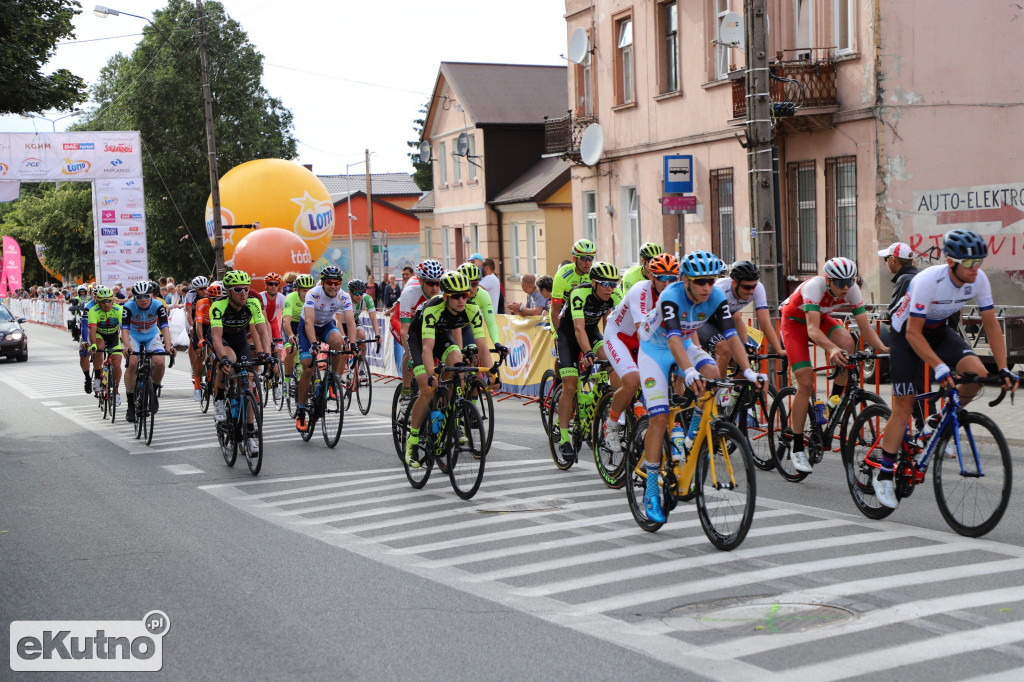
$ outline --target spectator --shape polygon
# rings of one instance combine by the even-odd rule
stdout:
[[[525,303],[521,303],[513,302],[508,304],[509,313],[524,316],[533,316],[543,314],[547,309],[547,301],[550,296],[550,289],[551,285],[549,277],[548,290],[548,297],[543,296],[538,286],[535,275],[527,273],[522,276],[521,285],[522,289],[527,296]]]
[[[482,268],[484,260],[483,256],[479,253],[475,253],[469,257],[468,261],[476,265],[477,267]]]
[[[381,307],[385,309],[390,309],[399,299],[401,291],[396,281],[395,275],[391,274],[388,278],[388,284],[384,286],[381,296]]]
[[[378,298],[377,284],[376,284],[373,275],[368,275],[366,282],[366,294],[370,296],[371,300],[377,302]]]
[[[287,271],[283,277],[283,285],[281,289],[281,293],[286,296],[294,290],[294,283],[299,274],[293,271]]]
[[[504,304],[504,298],[500,281],[495,273],[495,264],[493,259],[488,258],[483,261],[482,269],[483,275],[479,285],[486,290],[495,304],[495,309],[500,311],[505,309]]]
[[[404,266],[401,273],[401,278],[402,282],[399,288],[403,290],[405,286],[414,273],[412,266]]]
[[[124,287],[123,282],[117,281],[112,289],[112,290],[116,299],[120,301],[123,301],[127,299],[127,295],[124,293],[123,289]]]

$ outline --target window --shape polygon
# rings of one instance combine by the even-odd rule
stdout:
[[[829,258],[839,256],[857,261],[857,215],[856,192],[856,158],[852,156],[826,159],[826,254]]]
[[[583,238],[596,242],[597,238],[597,211],[596,192],[592,191],[586,191],[582,193],[583,203]]]
[[[641,235],[638,193],[636,187],[623,187],[622,195],[623,237],[622,241],[623,251],[623,263],[627,265],[634,265],[639,263],[639,249],[641,242]]]
[[[432,241],[432,229],[426,226],[423,230],[424,258],[432,258],[433,254]]]
[[[633,40],[633,29],[631,17],[627,17],[616,22],[616,74],[617,104],[629,104],[635,100],[634,87]]]
[[[470,134],[468,137],[468,153],[469,157],[468,162],[468,178],[469,182],[473,182],[477,181],[477,161],[474,157],[476,156],[476,151],[475,134]]]
[[[469,232],[470,246],[470,253],[472,254],[480,252],[479,243],[479,228],[478,224],[470,224]]]
[[[449,226],[442,226],[442,245],[443,263],[446,269],[450,269],[451,265],[451,230]]]
[[[536,274],[538,270],[537,253],[537,227],[536,222],[527,222],[527,272]]]
[[[719,256],[727,264],[735,261],[734,202],[733,179],[733,168],[712,170],[710,179],[712,252]]]
[[[812,0],[794,0],[794,48],[796,48],[796,60],[810,60],[812,48],[814,47],[813,33],[814,21]]]
[[[663,73],[662,84],[662,93],[671,93],[679,90],[679,56],[677,3],[673,1],[660,5],[659,12],[660,34],[663,36],[661,62]]]
[[[463,158],[456,154],[455,155],[456,143],[457,142],[453,141],[452,169],[453,183],[455,185],[461,184],[462,174],[461,163]]]
[[[592,50],[588,49],[583,61],[574,67],[576,104],[575,111],[576,116],[592,116],[594,112],[593,91]],[[588,44],[591,36],[588,32]]]
[[[516,222],[510,222],[509,227],[510,253],[511,270],[510,275],[518,275],[521,273],[520,266],[520,246],[519,237],[520,239],[519,224]]]
[[[728,46],[720,44],[715,44],[715,78],[720,80],[726,78],[729,70],[731,52]],[[730,11],[730,0],[714,0],[715,4],[715,36],[717,40],[723,17]]]
[[[788,164],[787,176],[789,193],[788,209],[789,215],[789,239],[788,256],[790,272],[795,274],[812,275],[817,273],[815,161]]]
[[[441,141],[440,146],[440,153],[438,158],[439,168],[440,187],[446,187],[448,183],[447,168],[447,158],[446,143]]]
[[[833,0],[833,44],[839,54],[853,52],[853,31],[855,23],[853,14],[855,3],[851,0]]]

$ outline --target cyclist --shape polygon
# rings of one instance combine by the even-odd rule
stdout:
[[[304,431],[308,428],[305,407],[308,389],[313,374],[311,370],[313,359],[319,351],[319,343],[324,343],[336,351],[345,350],[345,337],[335,324],[335,314],[343,313],[349,339],[357,338],[351,298],[341,288],[342,271],[337,266],[329,265],[320,272],[320,284],[307,292],[302,309],[302,321],[299,326],[298,343],[304,370],[299,381],[296,423],[297,430]],[[349,355],[336,355],[332,362],[334,372],[340,376],[343,365]]]
[[[294,397],[296,389],[292,381],[296,350],[298,345],[298,326],[301,322],[302,310],[306,295],[315,285],[315,281],[310,274],[301,274],[294,281],[294,290],[286,296],[282,314],[282,335],[287,341],[284,348],[285,352],[284,363],[285,375],[284,379],[286,388]]]
[[[1005,339],[995,313],[989,278],[979,267],[988,253],[988,246],[979,234],[970,230],[952,229],[944,235],[943,253],[947,262],[927,268],[914,277],[892,319],[890,366],[892,385],[892,412],[882,438],[881,468],[874,471],[872,482],[878,502],[890,508],[897,508],[892,469],[914,407],[916,394],[923,392],[925,364],[933,368],[935,379],[942,386],[955,387],[953,373],[974,373],[981,377],[989,376],[984,365],[971,348],[946,321],[950,316],[959,312],[967,301],[975,298],[983,326],[1003,381],[1003,390],[1016,391],[1019,379],[1007,367]],[[968,404],[981,388],[980,384],[968,383],[960,388],[961,404]]]
[[[92,390],[97,393],[101,390],[101,383],[103,356],[99,351],[109,348],[112,354],[114,381],[113,389],[117,407],[121,404],[118,388],[120,384],[122,370],[121,363],[123,347],[121,343],[120,332],[123,311],[122,306],[115,302],[113,291],[106,287],[100,287],[95,291],[96,305],[91,308],[86,319],[89,336],[93,341],[89,348],[93,355],[94,377]]]
[[[419,463],[414,456],[414,449],[419,441],[420,426],[429,408],[436,384],[435,362],[439,360],[444,364],[453,365],[462,361],[462,328],[469,323],[475,341],[480,344],[479,359],[481,367],[491,363],[490,353],[487,347],[482,314],[479,308],[468,301],[471,284],[465,275],[456,270],[442,275],[439,285],[442,295],[433,297],[418,310],[409,328],[408,345],[419,392],[410,414],[410,433],[406,445],[405,460],[408,466],[418,469]]]
[[[198,348],[203,337],[197,333],[195,315],[195,307],[197,301],[207,297],[207,289],[209,285],[209,279],[204,276],[197,276],[191,280],[191,289],[185,294],[184,306],[188,328],[190,332],[190,343],[188,351],[189,360],[191,365],[194,391],[194,400],[201,401],[200,377],[202,373],[202,356]]]
[[[780,332],[789,357],[797,388],[791,411],[791,434],[785,430],[783,439],[793,438],[792,458],[794,470],[806,473],[812,472],[812,467],[805,452],[803,431],[810,401],[814,395],[815,373],[810,360],[809,343],[813,342],[827,352],[829,362],[840,369],[832,385],[831,396],[842,396],[847,381],[846,364],[847,354],[854,351],[854,339],[840,322],[827,314],[842,307],[853,306],[852,314],[863,338],[879,353],[887,353],[889,349],[883,343],[869,321],[860,289],[856,282],[857,268],[852,260],[836,256],[825,263],[822,275],[813,277],[801,283],[782,305]],[[816,409],[815,419],[823,423],[828,419],[823,405]]]
[[[284,354],[281,317],[285,304],[285,297],[281,292],[282,278],[276,272],[269,272],[264,278],[265,291],[257,293],[264,311],[264,315],[268,325],[270,352],[283,359]],[[273,400],[281,401],[281,388],[279,384],[274,387]],[[263,370],[276,373],[276,365],[271,365]]]
[[[227,291],[227,296],[212,303],[210,307],[211,345],[219,358],[224,381],[230,376],[231,363],[245,361],[253,357],[250,342],[255,349],[255,359],[264,361],[270,358],[258,329],[260,324],[266,322],[258,300],[249,297],[251,279],[248,273],[235,269],[224,274],[223,285]],[[215,421],[226,421],[227,411],[224,382],[219,381],[215,396]],[[253,451],[259,447],[253,431],[254,415],[248,412],[246,431],[247,446]]]
[[[556,335],[563,307],[570,291],[576,286],[590,282],[589,272],[592,268],[596,252],[596,247],[592,241],[585,239],[580,239],[573,244],[571,253],[573,262],[560,267],[553,279],[550,307],[550,317],[552,334]]]
[[[89,288],[85,285],[79,285],[74,296],[71,296],[68,300],[69,305],[68,310],[67,326],[72,335],[73,341],[80,341],[82,328],[87,324],[87,317],[83,315],[83,309],[88,299]]]
[[[771,322],[765,287],[759,280],[760,275],[758,266],[750,261],[736,261],[729,270],[729,276],[719,278],[714,286],[724,292],[735,327],[743,344],[752,352],[759,346],[748,337],[746,323],[738,312],[753,302],[759,327],[776,353],[785,358],[786,354]],[[728,366],[732,359],[733,352],[729,344],[719,344],[723,337],[713,325],[704,325],[698,331],[700,345],[709,351],[714,352],[721,376],[727,376]]]
[[[603,348],[604,340],[597,326],[622,299],[622,291],[616,286],[620,280],[618,268],[610,263],[595,261],[589,269],[588,282],[574,287],[568,295],[568,313],[561,316],[556,337],[559,369],[562,385],[562,392],[558,407],[558,420],[560,440],[559,453],[564,462],[575,461],[577,457],[575,447],[570,441],[568,426],[579,379],[579,371],[589,369],[597,359],[606,360],[608,356]]]
[[[663,247],[659,244],[651,242],[646,242],[640,246],[639,252],[640,260],[639,264],[628,269],[623,275],[620,286],[623,292],[627,292],[631,289],[633,285],[639,282],[649,281],[649,262],[657,255],[664,253]]]
[[[162,303],[154,299],[151,282],[141,280],[132,286],[132,299],[124,304],[121,326],[121,334],[123,345],[127,347],[130,354],[143,349],[160,354],[153,358],[153,382],[155,390],[160,388],[166,365],[163,354],[170,354],[174,352],[169,329],[166,309]],[[134,395],[138,356],[130,355],[125,380],[127,399],[126,421],[135,422]],[[156,413],[158,409],[157,390],[153,396],[152,413]]]
[[[359,339],[366,339],[367,335],[364,329],[358,326],[359,317],[362,312],[366,312],[370,319],[370,324],[373,331],[374,339],[376,339],[378,330],[376,308],[374,301],[367,293],[367,285],[365,281],[358,279],[351,279],[348,284],[349,293],[353,303],[353,312],[357,321],[357,333]]]
[[[620,453],[622,448],[623,425],[619,423],[622,412],[626,409],[640,385],[640,377],[636,362],[639,343],[636,333],[640,322],[654,309],[661,294],[667,286],[679,279],[679,263],[674,254],[661,253],[652,257],[647,264],[647,281],[638,283],[628,288],[621,301],[606,321],[603,337],[608,358],[615,373],[620,377],[622,384],[614,393],[605,425],[606,433],[605,442],[613,452]]]
[[[497,323],[490,294],[480,284],[482,273],[479,267],[470,261],[458,266],[458,271],[466,276],[469,280],[471,285],[469,302],[478,307],[481,311],[486,329],[492,343],[500,349]],[[463,337],[468,339],[470,332],[468,328],[464,332]]]
[[[402,290],[398,303],[394,308],[391,319],[391,326],[393,337],[404,349],[405,353],[402,363],[402,386],[400,400],[403,407],[410,400],[413,375],[408,337],[410,325],[419,306],[437,295],[440,290],[440,281],[445,272],[444,266],[437,260],[429,259],[420,263],[415,270],[415,276],[409,278]]]
[[[91,356],[88,325],[88,315],[92,308],[96,306],[95,291],[92,300],[80,299],[80,305],[82,318],[86,320],[86,324],[80,326],[80,346],[79,350],[80,362],[80,367],[85,376],[84,387],[85,393],[90,394],[93,389],[93,383],[90,374],[90,366]]]

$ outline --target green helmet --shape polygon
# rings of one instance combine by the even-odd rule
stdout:
[[[593,257],[596,253],[596,247],[594,243],[587,239],[580,239],[573,244],[572,251],[572,255],[575,257]]]
[[[641,260],[649,260],[658,255],[665,252],[664,251],[663,247],[659,244],[651,242],[646,242],[641,245],[639,252]]]
[[[446,294],[451,294],[469,292],[471,285],[469,278],[464,274],[457,270],[447,272],[441,279],[441,290]]]
[[[461,265],[457,268],[457,271],[463,274],[472,282],[476,282],[480,280],[482,276],[480,268],[472,262],[468,262]]]
[[[296,279],[294,283],[294,287],[297,288],[309,289],[315,287],[315,279],[309,274],[300,274]]]
[[[620,279],[619,269],[611,263],[605,262],[595,262],[589,272],[591,280],[616,281]]]
[[[107,287],[99,287],[94,294],[97,301],[113,300],[114,296],[113,291]]]
[[[239,270],[233,270],[226,273],[222,281],[224,286],[228,288],[240,286],[249,286],[251,283],[251,278],[247,272]]]

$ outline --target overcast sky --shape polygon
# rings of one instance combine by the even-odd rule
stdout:
[[[517,0],[508,3],[491,0],[393,0],[386,2],[358,0],[223,0],[228,14],[240,24],[257,50],[265,56],[263,86],[293,112],[299,162],[312,163],[317,174],[345,174],[347,165],[363,161],[365,148],[372,151],[372,172],[411,172],[406,141],[413,139],[412,124],[433,87],[441,61],[563,65],[567,42],[563,0]],[[130,53],[141,36],[142,20],[127,16],[100,18],[94,15],[95,0],[81,0],[83,12],[75,19],[75,40],[61,44],[46,69],[68,68],[92,85],[109,58],[118,52]],[[66,129],[76,118],[71,116],[55,122],[0,115],[0,132],[47,132]],[[146,17],[166,5],[166,0],[99,0],[106,7]],[[48,119],[57,119],[68,112],[43,112]],[[362,173],[362,164],[351,167],[351,173]]]

